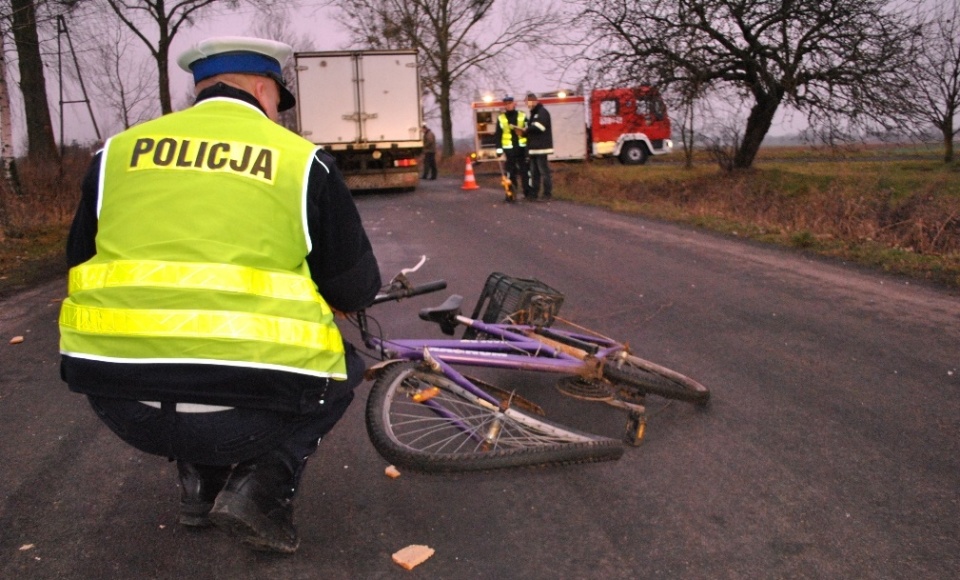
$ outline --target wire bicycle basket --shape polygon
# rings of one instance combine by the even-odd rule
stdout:
[[[471,317],[489,323],[503,323],[526,324],[539,327],[548,327],[552,324],[565,298],[562,293],[537,279],[517,278],[499,272],[495,272],[489,275]],[[476,337],[476,332],[468,327],[463,336],[468,339]]]

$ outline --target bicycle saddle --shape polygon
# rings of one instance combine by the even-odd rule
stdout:
[[[447,298],[441,306],[421,309],[418,316],[423,320],[438,324],[444,334],[452,336],[457,325],[456,318],[461,312],[460,308],[463,298],[462,296],[454,294]]]

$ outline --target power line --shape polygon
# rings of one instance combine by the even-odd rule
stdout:
[[[66,23],[62,16],[57,16],[58,74],[60,101],[60,144],[61,158],[64,152],[64,105],[68,104],[85,103],[98,141],[102,141],[102,138],[93,113],[92,107],[83,81],[83,77]],[[77,78],[84,98],[81,100],[64,101],[64,82],[62,68],[62,59],[61,36],[66,36],[69,47],[77,74]]]

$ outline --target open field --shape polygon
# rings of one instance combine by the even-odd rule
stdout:
[[[616,211],[687,224],[765,243],[778,244],[960,289],[960,164],[945,165],[938,147],[861,146],[844,148],[773,147],[763,149],[752,171],[730,174],[720,171],[705,153],[697,153],[693,169],[684,169],[681,153],[652,160],[645,166],[625,167],[613,161],[585,163],[554,163],[556,198],[606,207]],[[23,189],[19,195],[5,187],[0,190],[0,296],[64,273],[63,247],[89,155],[82,152],[66,156],[62,169],[22,165],[18,170]],[[441,160],[441,175],[463,178],[464,155]],[[477,178],[483,186],[500,187],[494,164],[477,167]]]
[[[960,289],[960,164],[944,165],[941,148],[864,146],[843,149],[765,148],[750,172],[723,173],[704,153],[697,153],[693,168],[683,168],[681,155],[651,159],[645,166],[626,167],[612,160],[584,163],[554,163],[555,198],[611,208],[615,211],[681,223],[767,243],[778,244]],[[493,164],[482,172],[497,171]]]

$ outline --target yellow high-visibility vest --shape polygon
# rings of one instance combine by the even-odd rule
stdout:
[[[270,369],[345,380],[344,345],[330,308],[316,290],[304,257],[311,251],[306,219],[306,185],[316,146],[272,122],[252,106],[230,99],[210,99],[186,110],[137,126],[110,139],[103,150],[95,257],[70,270],[69,291],[60,312],[61,352],[67,356],[125,363],[195,363]]]
[[[501,113],[497,119],[501,128],[501,149],[511,149],[513,146],[513,131],[505,113]],[[526,116],[522,111],[517,111],[517,127],[525,127]],[[527,143],[527,138],[524,133],[518,136],[518,142],[520,147],[525,147]]]

